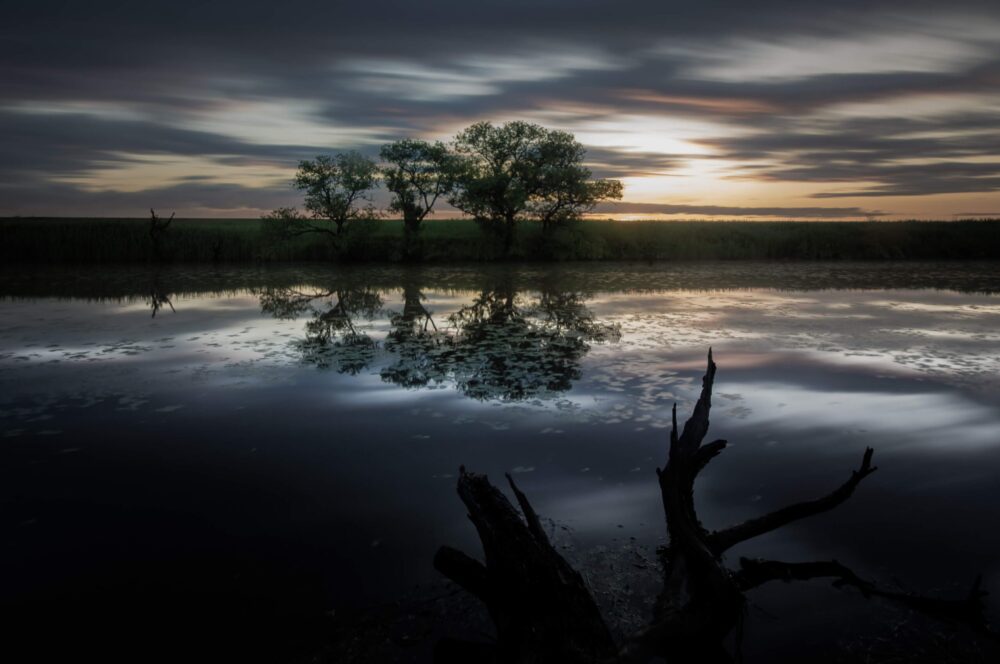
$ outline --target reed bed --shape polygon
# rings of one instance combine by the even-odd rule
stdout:
[[[415,251],[405,251],[402,222],[391,219],[356,223],[337,247],[325,235],[306,236],[287,241],[275,239],[257,219],[175,219],[156,252],[145,219],[10,218],[0,220],[0,259],[7,263],[262,262],[309,261],[397,262],[415,259],[431,263],[477,262],[511,260],[571,261],[804,260],[1000,260],[1000,220],[865,222],[614,221],[585,219],[545,235],[537,223],[527,222],[518,226],[517,240],[510,252],[505,252],[498,240],[469,219],[425,221]]]

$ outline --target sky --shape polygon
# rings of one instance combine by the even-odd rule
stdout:
[[[699,2],[667,0],[482,0],[327,2],[202,1],[60,2],[38,0],[5,6],[0,40],[0,215],[141,216],[151,207],[183,217],[253,217],[277,207],[302,204],[290,181],[299,160],[352,148],[374,156],[381,144],[403,137],[447,140],[472,122],[524,120],[571,132],[588,148],[588,164],[596,176],[622,179],[625,199],[596,211],[615,218],[878,219],[1000,216],[1000,2],[920,0]]]

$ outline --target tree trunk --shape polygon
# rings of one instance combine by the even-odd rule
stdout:
[[[616,649],[613,639],[580,575],[564,560],[550,543],[541,523],[524,494],[520,492],[508,474],[508,480],[525,516],[523,520],[504,495],[482,475],[466,472],[463,466],[458,481],[458,492],[482,541],[485,557],[485,565],[450,547],[442,547],[433,560],[436,568],[485,603],[497,629],[496,657],[504,662],[598,662],[613,659]]]
[[[508,216],[504,222],[503,230],[504,252],[506,256],[510,256],[513,248],[515,235],[515,227],[516,221],[513,216]]]
[[[420,259],[422,252],[420,230],[420,219],[414,219],[404,219],[404,230],[403,253],[404,260],[409,261],[415,261]]]

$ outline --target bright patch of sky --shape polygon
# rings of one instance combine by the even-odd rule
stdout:
[[[841,36],[825,38],[808,35],[796,35],[770,40],[737,39],[727,44],[713,44],[712,48],[684,46],[680,47],[666,46],[661,51],[666,54],[697,55],[697,63],[687,68],[688,75],[698,79],[724,82],[765,81],[804,78],[824,75],[917,72],[947,72],[986,61],[995,55],[1000,38],[1000,25],[988,19],[985,23],[954,25],[945,24],[913,26],[913,30],[890,35],[880,31],[862,31],[849,37]]]
[[[503,84],[519,82],[539,82],[564,78],[577,72],[616,69],[625,65],[623,61],[593,53],[569,50],[565,52],[547,51],[524,55],[496,55],[474,54],[455,64],[434,66],[404,60],[374,58],[352,59],[338,65],[337,70],[355,75],[348,83],[357,90],[378,95],[388,95],[412,101],[438,101],[468,97],[496,95],[503,91]]]

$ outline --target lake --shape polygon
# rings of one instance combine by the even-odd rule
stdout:
[[[2,600],[7,650],[29,648],[34,662],[74,653],[144,661],[174,658],[275,661],[427,661],[439,635],[474,637],[489,625],[475,603],[450,591],[430,564],[437,547],[446,543],[479,556],[478,539],[454,490],[460,464],[500,481],[510,471],[570,559],[584,571],[616,631],[637,625],[656,590],[656,548],[666,541],[655,468],[665,463],[671,406],[689,416],[711,346],[719,366],[710,435],[732,444],[700,477],[695,498],[703,525],[721,527],[837,488],[872,446],[879,469],[842,507],[741,545],[728,554],[797,561],[838,559],[863,576],[916,592],[963,597],[979,572],[987,589],[1000,589],[1000,269],[990,263],[696,263],[671,265],[383,267],[7,268],[0,273],[0,526],[4,531]],[[823,581],[766,586],[750,594],[741,649],[745,662],[856,661],[895,647],[921,647],[931,660],[985,655],[964,632],[930,628],[899,609]]]

